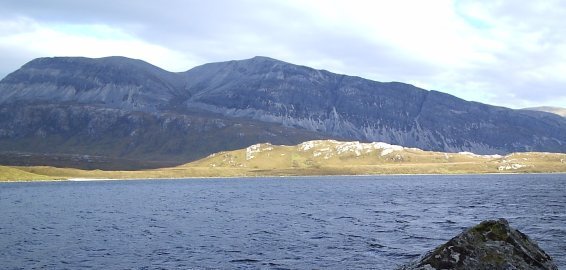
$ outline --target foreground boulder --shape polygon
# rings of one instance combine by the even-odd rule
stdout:
[[[484,221],[453,238],[446,243],[429,252],[423,257],[417,261],[399,268],[402,270],[414,270],[453,269],[552,269],[559,269],[553,262],[551,257],[538,247],[529,237],[517,230],[511,228],[506,219],[500,219],[496,221],[492,220]]]

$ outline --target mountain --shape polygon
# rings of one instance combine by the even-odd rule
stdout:
[[[551,113],[559,115],[563,117],[566,117],[566,108],[556,107],[546,106],[542,106],[540,107],[536,107],[526,108],[522,110],[538,111]]]
[[[62,166],[73,160],[75,167],[87,168],[128,169],[169,166],[195,160],[216,152],[244,148],[255,143],[296,144],[309,140],[324,139],[357,140],[364,142],[377,141],[429,150],[453,152],[466,151],[482,154],[501,154],[526,151],[566,152],[566,119],[553,114],[504,108],[463,100],[441,92],[424,90],[411,85],[396,82],[384,83],[291,64],[266,57],[206,64],[181,73],[168,72],[140,60],[116,57],[94,59],[77,57],[36,58],[0,81],[0,164],[17,165],[22,162]]]
[[[348,139],[367,141],[379,141],[430,150],[445,151],[469,151],[479,153],[503,153],[515,151],[566,151],[566,121],[550,115],[540,115],[467,101],[436,91],[428,91],[402,83],[384,83],[312,69],[258,56],[249,60],[210,64],[195,68],[184,74],[192,83],[187,86],[190,96],[185,103],[189,107],[195,107],[229,116],[234,116],[307,129]]]

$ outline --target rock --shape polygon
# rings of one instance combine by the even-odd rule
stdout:
[[[446,243],[429,252],[417,261],[401,267],[400,270],[460,269],[558,269],[553,262],[551,257],[538,247],[539,246],[527,236],[519,231],[510,227],[506,219],[504,219],[484,221],[453,238]]]

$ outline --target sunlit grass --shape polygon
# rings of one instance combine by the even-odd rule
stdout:
[[[206,158],[176,167],[133,171],[119,171],[85,170],[69,168],[60,168],[45,166],[13,167],[0,167],[0,180],[36,180],[81,178],[114,179],[180,178],[198,177],[289,176],[314,175],[365,175],[388,174],[458,174],[481,173],[566,173],[566,154],[550,153],[516,153],[500,157],[490,156],[477,156],[465,154],[432,152],[415,149],[404,149],[386,153],[381,149],[358,152],[352,151],[340,152],[336,151],[338,142],[320,141],[316,148],[304,150],[299,146],[280,146],[264,144],[257,147],[258,151],[252,153],[244,149],[217,153]]]
[[[33,181],[42,180],[55,180],[60,178],[54,177],[50,176],[31,173],[27,171],[22,170],[15,168],[4,166],[0,166],[0,181],[28,181],[35,180]]]

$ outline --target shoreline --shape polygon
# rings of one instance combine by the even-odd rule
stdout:
[[[244,179],[273,178],[305,178],[310,177],[314,178],[319,177],[376,177],[399,176],[455,176],[478,175],[546,175],[544,174],[557,175],[562,174],[566,175],[566,172],[550,172],[524,173],[518,172],[519,173],[506,172],[504,173],[459,173],[429,174],[424,173],[422,174],[370,174],[348,175],[293,175],[283,176],[279,175],[247,176],[221,176],[199,177],[180,177],[158,178],[76,178],[78,177],[63,179],[33,180],[0,180],[0,183],[22,183],[31,182],[35,183],[42,182],[85,182],[108,181],[129,181],[152,180],[172,180],[195,179],[239,179],[244,178]]]

